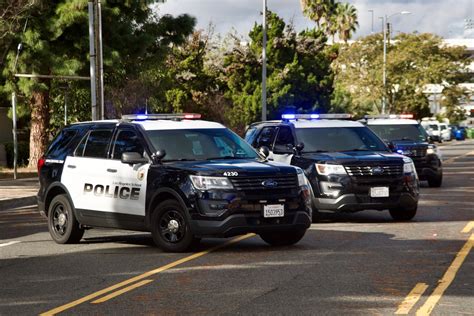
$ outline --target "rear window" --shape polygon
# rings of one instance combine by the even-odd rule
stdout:
[[[54,139],[49,148],[47,152],[46,157],[53,159],[64,159],[67,154],[67,150],[68,146],[76,135],[78,131],[69,129],[67,130],[62,130]]]

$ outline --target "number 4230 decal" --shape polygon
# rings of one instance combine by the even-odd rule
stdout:
[[[239,175],[238,172],[225,172],[224,171],[223,176],[234,177],[238,176]]]

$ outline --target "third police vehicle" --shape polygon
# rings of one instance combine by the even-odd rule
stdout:
[[[414,120],[412,114],[406,114],[396,115],[392,114],[390,115],[366,116],[365,123],[382,139],[395,151],[409,157],[413,160],[420,180],[427,180],[430,187],[441,187],[443,176],[442,164],[440,154],[436,145],[432,144],[431,138],[417,120]]]
[[[313,201],[313,219],[317,219],[317,211],[325,210],[354,212],[367,209],[384,210],[388,209],[394,220],[410,220],[416,215],[419,193],[419,182],[413,162],[410,158],[391,152],[387,145],[368,128],[359,122],[349,121],[350,115],[340,114],[286,114],[281,121],[267,121],[252,124],[247,130],[246,139],[252,146],[269,155],[269,158],[279,162],[285,162],[303,169],[310,184]]]
[[[52,143],[45,156],[38,163],[40,186],[38,197],[38,206],[41,213],[47,217],[50,235],[58,243],[78,242],[82,237],[85,229],[92,227],[108,227],[151,232],[155,243],[166,251],[184,251],[200,238],[209,236],[225,237],[248,233],[257,233],[268,243],[274,245],[289,245],[298,242],[304,235],[311,222],[310,192],[302,170],[296,167],[267,161],[242,139],[221,124],[199,120],[200,115],[192,114],[177,115],[138,115],[126,116],[121,120],[87,122],[74,124],[65,127]]]

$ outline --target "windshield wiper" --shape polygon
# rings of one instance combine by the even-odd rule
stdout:
[[[398,141],[402,140],[402,141],[406,140],[410,141],[414,141],[414,140],[408,137],[404,137],[400,139],[396,139],[392,140],[393,141],[397,141],[398,140]]]
[[[374,151],[371,149],[363,149],[357,148],[355,149],[343,150],[344,152],[353,151]]]
[[[308,153],[325,153],[329,151],[326,150],[317,150],[313,151],[304,151],[302,152],[303,154]]]

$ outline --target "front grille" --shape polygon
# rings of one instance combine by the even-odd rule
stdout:
[[[400,177],[403,173],[403,165],[382,165],[366,166],[360,165],[362,166],[358,166],[352,165],[354,166],[344,166],[349,176],[356,177]]]
[[[424,145],[423,147],[417,146],[404,146],[397,148],[407,153],[404,155],[411,157],[422,157],[426,156],[426,153],[427,149]]]
[[[251,193],[260,192],[258,193],[267,192],[274,192],[283,193],[289,189],[293,189],[297,188],[298,182],[296,175],[278,175],[274,176],[263,176],[241,177],[231,178],[231,182],[237,190],[244,191]],[[267,187],[262,184],[268,180],[273,180],[277,184],[273,187]]]

